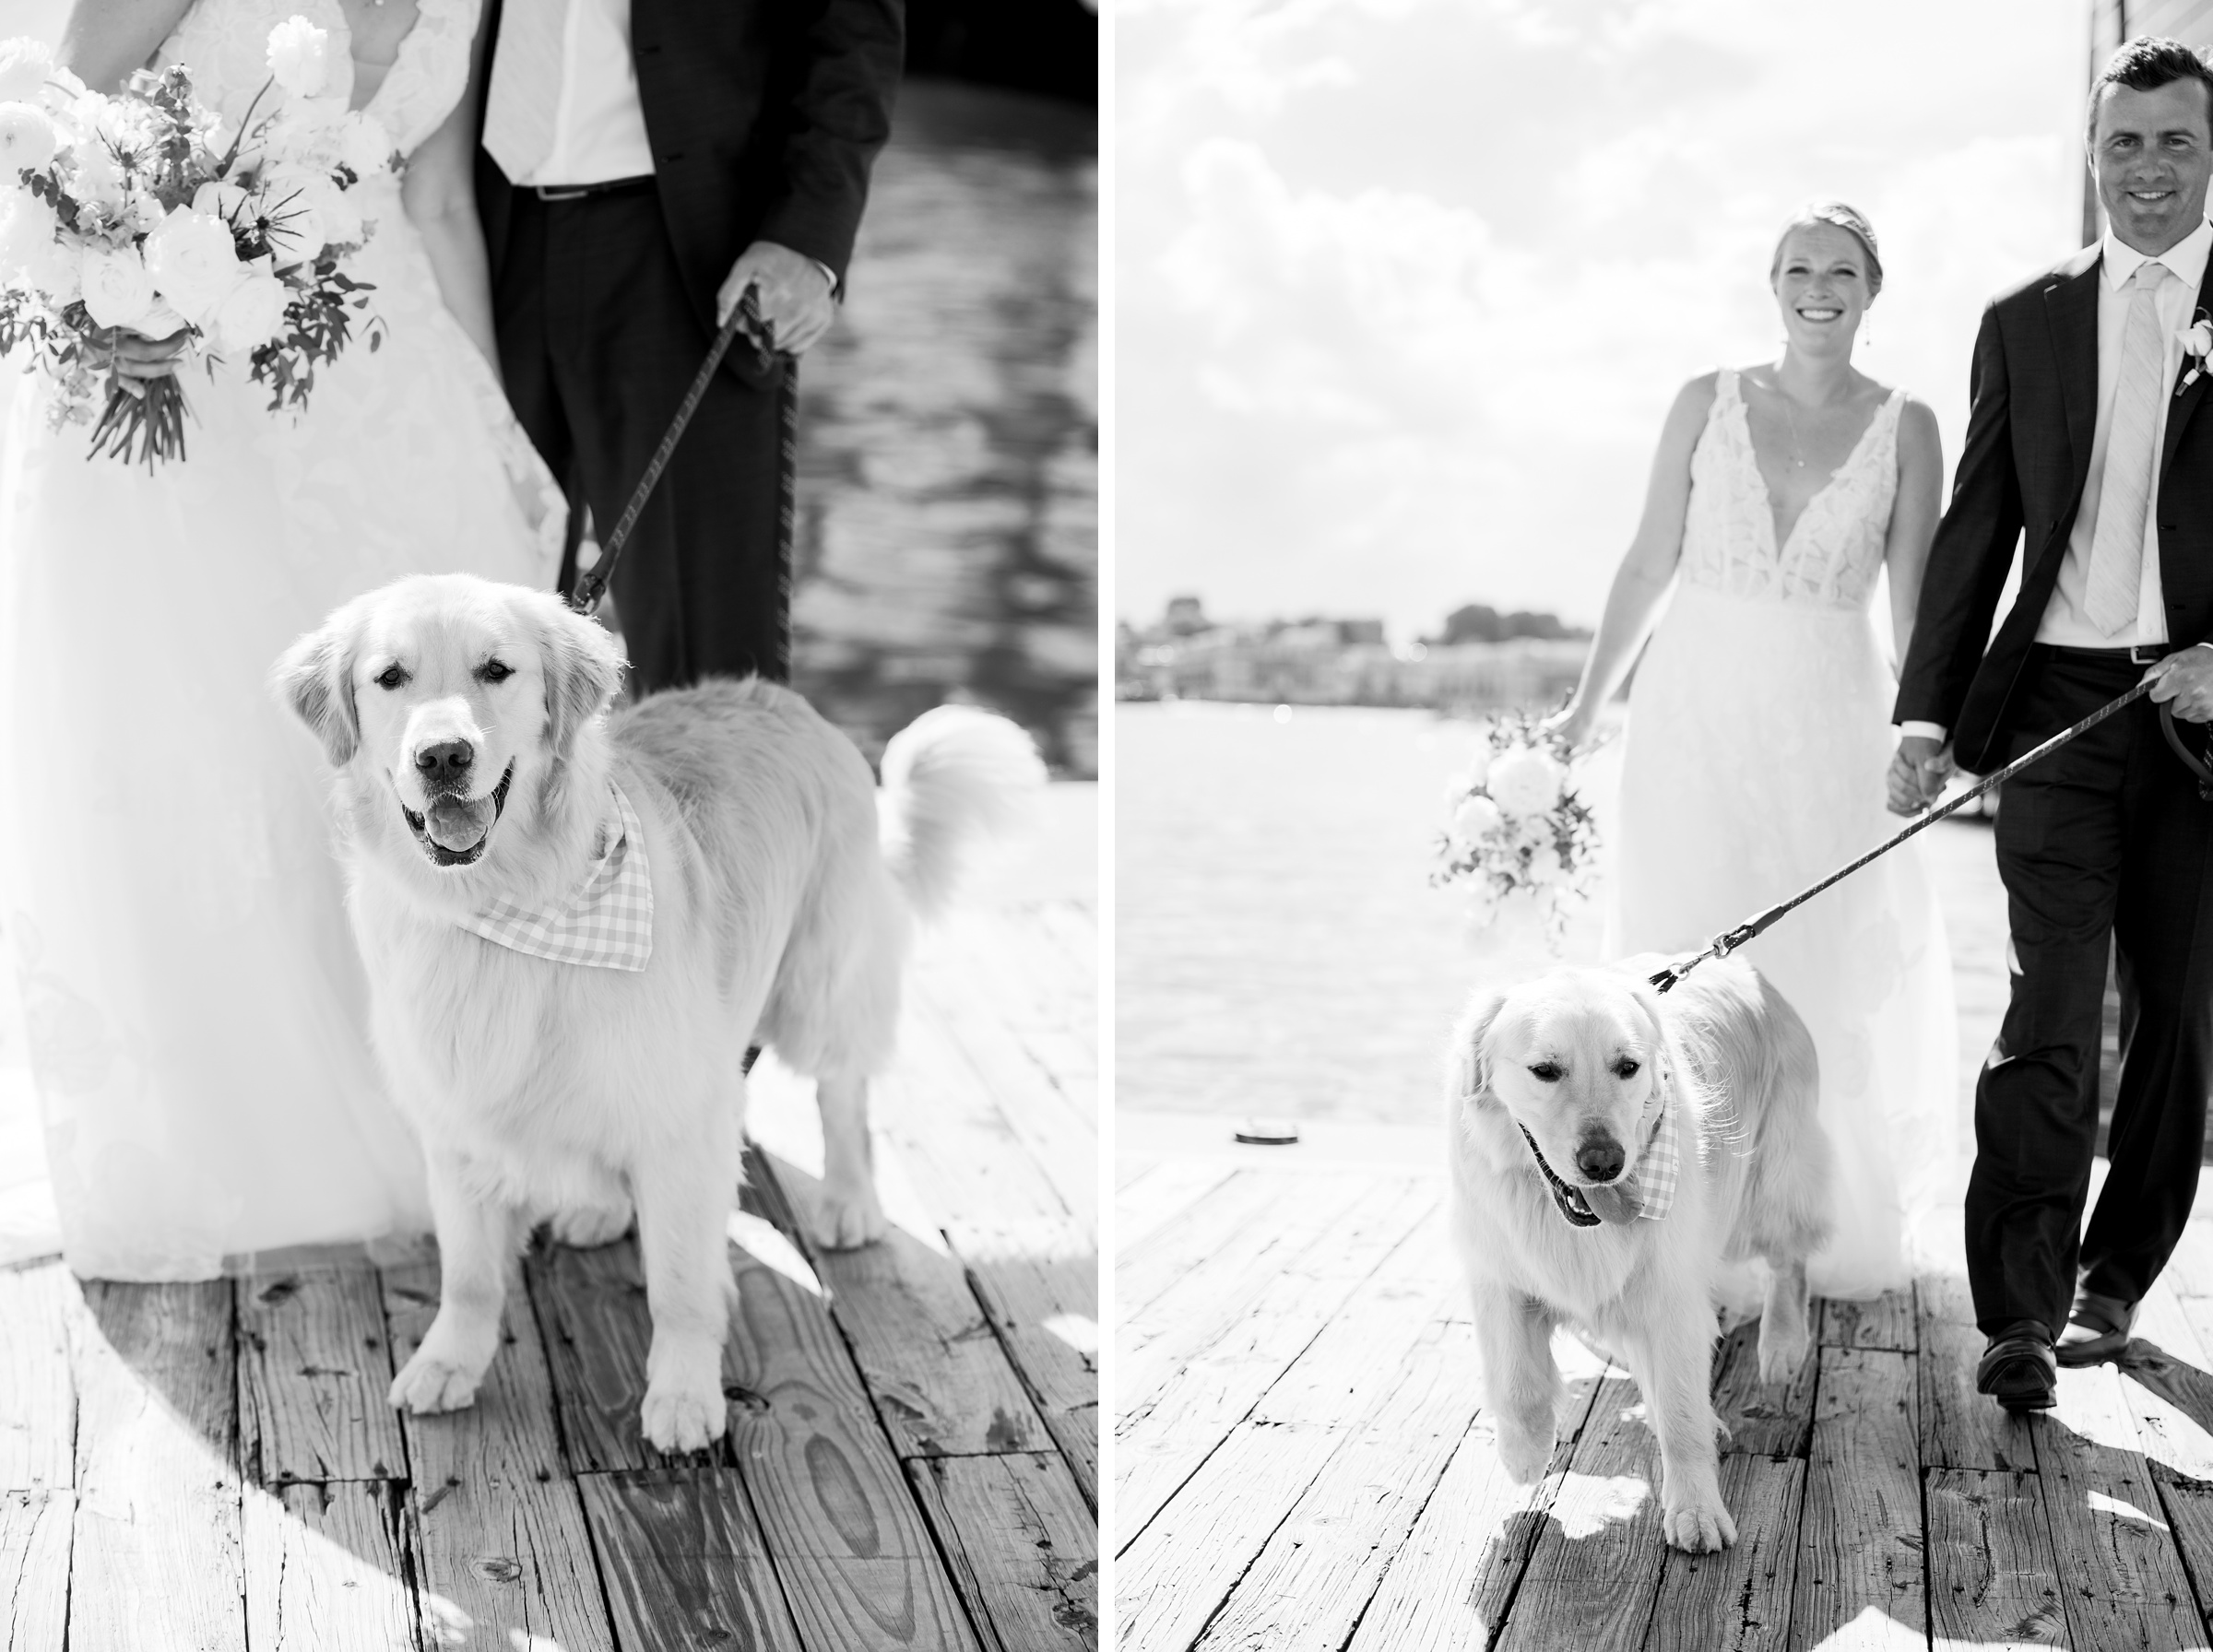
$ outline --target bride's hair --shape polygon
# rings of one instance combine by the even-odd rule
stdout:
[[[1779,233],[1771,261],[1769,279],[1771,284],[1779,271],[1783,246],[1792,231],[1817,224],[1826,224],[1847,230],[1858,240],[1865,252],[1870,301],[1879,293],[1884,280],[1876,233],[1864,215],[1851,205],[1836,200],[1817,200],[1801,206],[1784,224]]]

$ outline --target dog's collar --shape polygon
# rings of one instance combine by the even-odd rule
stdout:
[[[534,911],[497,899],[475,914],[457,920],[463,928],[508,949],[561,963],[643,972],[651,954],[653,905],[649,870],[640,821],[626,795],[609,781],[608,812],[599,825],[593,863],[573,894],[553,905]]]
[[[1659,1115],[1642,1148],[1633,1174],[1640,1198],[1639,1219],[1663,1220],[1672,1208],[1680,1177],[1679,1129],[1670,1094],[1662,1091]],[[1533,1136],[1516,1122],[1533,1156],[1553,1191],[1556,1203],[1570,1224],[1580,1227],[1596,1226],[1601,1220],[1573,1185],[1566,1182],[1553,1171]]]

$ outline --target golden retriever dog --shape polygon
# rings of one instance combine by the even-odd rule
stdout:
[[[424,1150],[442,1263],[442,1301],[428,1335],[392,1385],[391,1402],[423,1413],[468,1406],[497,1347],[506,1269],[533,1221],[551,1215],[557,1238],[599,1244],[637,1224],[653,1326],[642,1419],[645,1437],[661,1450],[697,1450],[725,1431],[720,1361],[731,1302],[725,1230],[740,1180],[748,1044],[763,1044],[818,1085],[826,1161],[817,1238],[831,1247],[867,1244],[886,1228],[870,1174],[866,1089],[891,1057],[910,920],[941,904],[969,842],[1011,821],[1044,777],[1029,738],[1007,720],[959,707],[928,713],[886,749],[882,808],[866,760],[797,694],[753,678],[660,694],[609,718],[623,663],[614,639],[550,595],[453,574],[406,579],[346,604],[278,663],[276,684],[336,765],[337,845],[348,869],[349,914],[371,984],[373,1035],[392,1098],[411,1119]],[[485,937],[488,916],[571,912],[642,855],[650,891],[649,949],[616,967],[550,958]],[[606,926],[636,942],[635,922]]]
[[[1742,1296],[1758,1257],[1768,1268],[1758,1351],[1763,1381],[1783,1380],[1801,1365],[1809,1343],[1806,1260],[1830,1232],[1832,1148],[1819,1123],[1816,1048],[1799,1015],[1744,961],[1709,960],[1663,995],[1648,979],[1667,961],[1655,955],[1597,969],[1564,968],[1516,986],[1476,994],[1455,1030],[1448,1107],[1453,1234],[1469,1279],[1501,1462],[1518,1482],[1534,1481],[1551,1457],[1564,1386],[1549,1346],[1553,1328],[1565,1322],[1628,1368],[1639,1386],[1663,1457],[1663,1528],[1668,1542],[1690,1552],[1718,1551],[1736,1540],[1718,1483],[1717,1421],[1709,1394],[1718,1304]]]

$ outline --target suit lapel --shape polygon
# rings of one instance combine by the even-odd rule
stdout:
[[[2054,283],[2044,289],[2046,313],[2058,370],[2072,463],[2072,497],[2078,501],[2085,484],[2094,442],[2098,390],[2098,299],[2101,256],[2100,245],[2092,244],[2059,270]]]
[[[2206,393],[2208,375],[2202,372],[2194,384],[2171,401],[2163,434],[2158,478],[2163,479],[2183,432]],[[2194,317],[2197,310],[2213,311],[2213,259],[2209,259],[2206,274],[2195,301]]]

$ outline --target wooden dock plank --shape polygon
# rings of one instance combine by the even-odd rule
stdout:
[[[406,1561],[404,1494],[394,1482],[338,1481],[326,1485],[295,1482],[272,1490],[246,1488],[243,1511],[248,1644],[257,1652],[382,1652],[420,1644]]]
[[[1916,1635],[1926,1634],[1921,1483],[1917,1450],[1915,1356],[1886,1350],[1821,1348],[1816,1417],[1810,1446],[1793,1613],[1794,1646],[1827,1646],[1825,1637],[1873,1613],[1876,1622],[1899,1625]]]
[[[1564,1334],[1555,1338],[1555,1353],[1568,1380],[1568,1401],[1558,1422],[1561,1438],[1545,1473],[1534,1486],[1516,1485],[1498,1464],[1494,1424],[1480,1412],[1464,1436],[1362,1616],[1346,1652],[1452,1652],[1488,1646],[1502,1623],[1533,1548],[1565,1484],[1569,1461],[1600,1389],[1601,1364]]]
[[[1786,1381],[1769,1384],[1760,1380],[1757,1320],[1741,1326],[1717,1342],[1713,1362],[1712,1401],[1718,1417],[1728,1432],[1722,1444],[1724,1454],[1781,1457],[1802,1457],[1806,1452],[1813,1424],[1820,1342],[1809,1343],[1806,1357]]]
[[[1052,1441],[1066,1460],[1086,1502],[1095,1509],[1098,1498],[1098,1263],[1095,1252],[1079,1256],[974,1255],[972,1245],[956,1241],[955,1251],[967,1269],[971,1287],[1029,1394]]]
[[[1270,1648],[1272,1652],[1339,1652],[1414,1524],[1476,1415],[1480,1395],[1473,1325],[1432,1320],[1400,1365],[1391,1386],[1359,1422],[1295,1503],[1206,1630],[1201,1646]]]
[[[593,1528],[620,1643],[627,1648],[728,1647],[733,1652],[801,1652],[799,1634],[737,1471],[728,1468],[689,1468],[581,1475],[578,1482],[588,1523]]]
[[[1117,1612],[1125,1644],[1144,1647],[1180,1647],[1190,1643],[1358,1421],[1391,1385],[1401,1363],[1437,1312],[1444,1292],[1432,1255],[1403,1247],[1275,1383],[1240,1423],[1147,1525],[1138,1528],[1118,1518]]]
[[[989,1652],[1095,1652],[1100,1639],[1095,1516],[1080,1493],[1067,1466],[1056,1454],[1030,1453],[982,1457],[939,1457],[915,1460],[907,1468],[934,1528],[944,1537],[953,1577]]]
[[[64,1652],[66,1638],[75,1493],[65,1488],[0,1491],[0,1647],[8,1652]]]
[[[1499,1652],[1555,1652],[1567,1647],[1639,1646],[1651,1623],[1666,1552],[1658,1514],[1660,1470],[1657,1446],[1646,1425],[1638,1385],[1626,1375],[1612,1370],[1604,1380],[1571,1460],[1567,1479],[1531,1556],[1497,1646]]]
[[[2040,1481],[2056,1563],[2068,1587],[2062,1591],[2072,1641],[2080,1647],[2186,1646],[2197,1643],[2203,1628],[2172,1533],[2144,1457],[2118,1370],[2108,1365],[2059,1372],[2059,1403],[2034,1429]]]
[[[2069,1645],[2055,1560],[2037,1476],[2019,1470],[1983,1471],[1939,1468],[1929,1470],[1925,1486],[1931,1630],[1935,1647],[1979,1648]]]
[[[1191,1203],[1182,1213],[1147,1238],[1118,1248],[1115,1265],[1116,1334],[1133,1322],[1164,1292],[1202,1268],[1243,1271],[1235,1257],[1252,1254],[1272,1237],[1265,1224],[1280,1220],[1276,1211],[1286,1202],[1280,1177],[1239,1173]],[[1354,1174],[1317,1174],[1301,1188],[1297,1203],[1343,1210],[1371,1184],[1373,1177]]]
[[[830,1310],[861,1369],[866,1387],[901,1457],[965,1455],[1053,1448],[1052,1437],[989,1324],[958,1259],[895,1224],[882,1241],[851,1251],[817,1251],[806,1237],[802,1218],[819,1196],[820,1182],[784,1161],[755,1149],[748,1150],[748,1181],[780,1228],[803,1247],[815,1272],[830,1288]]]
[[[236,1392],[231,1288],[221,1280],[196,1284],[84,1285],[86,1312],[73,1328],[72,1363],[78,1401],[75,1477],[77,1497],[72,1551],[68,1645],[76,1652],[160,1646],[220,1652],[245,1647],[240,1487],[235,1463]]]
[[[633,1233],[607,1245],[581,1249],[540,1242],[524,1258],[524,1276],[543,1337],[566,1462],[575,1474],[663,1467],[669,1460],[644,1440],[640,1423],[651,1323],[641,1261]]]
[[[0,1492],[64,1488],[72,1484],[76,1402],[69,1361],[69,1318],[82,1308],[77,1284],[59,1259],[0,1269]]]
[[[1224,1161],[1178,1158],[1128,1165],[1130,1173],[1118,1179],[1115,1198],[1115,1239],[1118,1253],[1128,1256],[1137,1245],[1237,1174],[1233,1165]]]
[[[404,1479],[408,1466],[398,1420],[386,1399],[393,1375],[376,1272],[364,1262],[358,1267],[302,1268],[243,1277],[234,1281],[239,1346],[241,1456],[248,1479],[263,1483]]]
[[[1371,1275],[1431,1217],[1436,1193],[1394,1180],[1380,1184],[1272,1278],[1230,1288],[1244,1306],[1227,1317],[1193,1303],[1189,1316],[1192,1325],[1216,1332],[1210,1342],[1198,1342],[1172,1326],[1163,1326],[1154,1343],[1129,1362],[1160,1366],[1117,1386],[1144,1391],[1144,1398],[1123,1400],[1117,1414],[1117,1521],[1124,1535],[1141,1531],[1182,1482],[1243,1418]],[[1173,1292],[1154,1305],[1157,1310],[1178,1299]]]
[[[454,1413],[402,1419],[414,1481],[409,1497],[426,1632],[452,1646],[507,1649],[512,1633],[550,1640],[566,1652],[612,1652],[615,1645],[575,1486],[562,1472],[548,1363],[520,1277],[510,1279],[502,1340],[472,1408]],[[402,1364],[415,1351],[436,1310],[439,1280],[434,1263],[414,1263],[381,1269],[382,1292],[393,1357]]]
[[[1827,1299],[1820,1305],[1818,1340],[1829,1346],[1887,1349],[1899,1351],[1915,1351],[1918,1346],[1914,1296],[1911,1287],[1863,1301]]]
[[[1349,1200],[1308,1200],[1286,1194],[1210,1258],[1135,1312],[1118,1309],[1116,1422],[1118,1441],[1150,1414],[1157,1398],[1201,1351],[1259,1316],[1290,1306],[1318,1326],[1394,1245],[1438,1207],[1440,1193],[1433,1182],[1370,1174]],[[1295,1293],[1291,1304],[1283,1301],[1286,1287]],[[1299,1305],[1301,1290],[1316,1293]]]
[[[1721,1490],[1737,1528],[1736,1545],[1718,1554],[1696,1555],[1668,1551],[1643,1652],[1781,1652],[1788,1646],[1806,1464],[1801,1460],[1724,1454],[1720,1466]]]
[[[820,1284],[790,1276],[805,1270],[794,1251],[785,1272],[744,1248],[732,1250],[739,1306],[724,1357],[725,1391],[730,1401],[728,1448],[745,1483],[805,1646],[844,1652],[944,1648],[970,1652],[976,1644],[924,1521],[821,1293]],[[752,1212],[790,1219],[771,1190],[755,1183],[743,1195]]]
[[[1920,1459],[1924,1466],[1997,1470],[2035,1470],[2036,1461],[2028,1422],[1976,1391],[1973,1375],[1987,1340],[1976,1328],[1966,1280],[1953,1276],[1927,1275],[1916,1280],[1920,1439]]]

